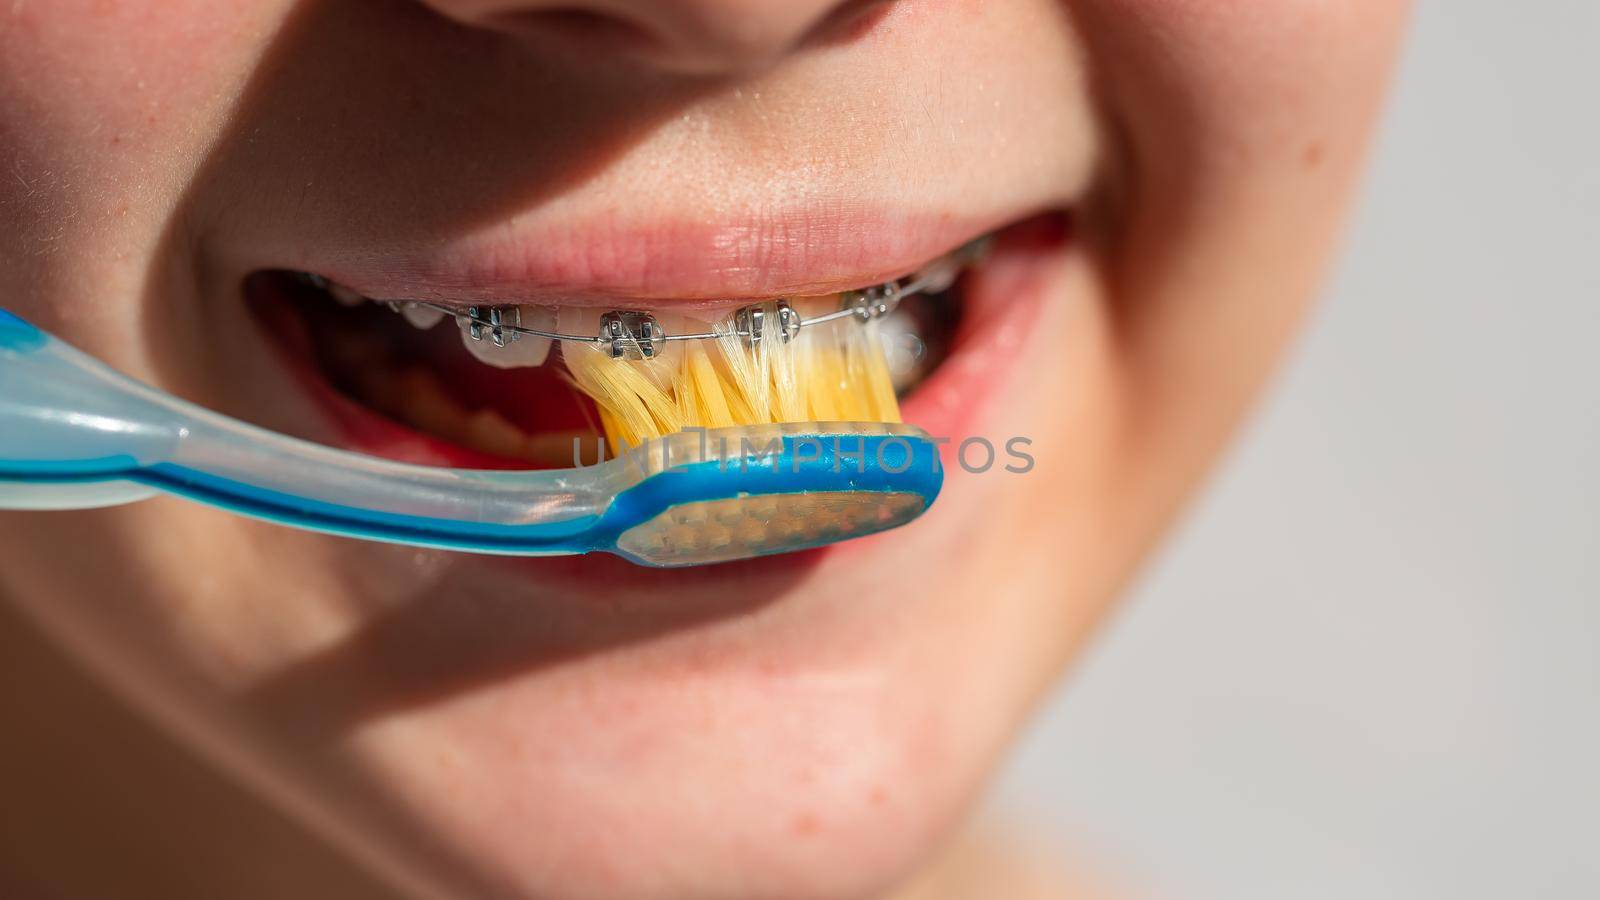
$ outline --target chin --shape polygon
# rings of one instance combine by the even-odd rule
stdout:
[[[968,721],[930,692],[923,674],[878,658],[787,666],[739,647],[718,647],[715,637],[685,638],[697,648],[660,647],[657,661],[588,661],[552,678],[518,678],[428,710],[393,715],[359,728],[349,739],[350,758],[384,797],[437,843],[438,870],[489,895],[573,898],[839,898],[879,896],[928,856],[958,817],[989,763],[971,744]]]

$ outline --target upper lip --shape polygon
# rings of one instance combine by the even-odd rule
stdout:
[[[775,213],[733,221],[638,222],[616,217],[564,223],[511,223],[495,230],[423,248],[401,248],[389,253],[333,254],[298,265],[375,300],[424,300],[442,303],[603,305],[631,299],[674,306],[748,298],[829,294],[895,279],[1016,217],[969,218],[887,212],[836,206]]]

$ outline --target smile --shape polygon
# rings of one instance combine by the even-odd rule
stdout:
[[[549,469],[584,465],[684,429],[815,421],[900,422],[902,399],[915,411],[916,394],[953,359],[983,340],[975,325],[1016,299],[983,291],[986,249],[1009,259],[1036,252],[1062,227],[1059,215],[1029,217],[933,257],[896,278],[821,294],[798,294],[753,302],[677,300],[619,302],[592,294],[561,302],[514,303],[442,298],[422,287],[379,299],[317,272],[279,268],[255,270],[243,282],[245,300],[295,371],[369,452],[406,461],[492,469]]]

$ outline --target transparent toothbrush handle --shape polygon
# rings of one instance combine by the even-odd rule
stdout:
[[[599,515],[615,493],[637,478],[613,464],[561,471],[474,471],[410,465],[307,442],[253,426],[194,405],[129,378],[7,312],[0,310],[0,508],[78,508],[127,502],[150,496],[152,486],[275,518],[294,519],[315,509],[318,514],[396,515],[517,526],[564,523]]]
[[[143,499],[156,493],[155,489],[117,476],[148,461],[169,456],[178,439],[171,426],[161,426],[136,384],[0,308],[0,508],[25,509],[87,508],[120,504]]]

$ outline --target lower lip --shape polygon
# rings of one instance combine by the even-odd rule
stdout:
[[[1013,375],[1018,358],[1026,354],[1029,327],[1044,296],[1046,263],[1065,251],[1070,242],[1069,222],[1063,214],[1048,214],[1014,225],[997,235],[988,260],[966,275],[963,318],[948,359],[902,403],[902,417],[938,438],[947,438],[945,463],[982,413],[986,400],[996,396]],[[684,569],[651,569],[605,553],[551,557],[491,557],[496,568],[508,568],[555,590],[583,597],[600,584],[607,586],[604,595],[615,600],[619,592],[643,596],[652,590],[688,586],[711,590],[718,584],[737,584],[743,597],[770,597],[827,558],[867,551],[883,535],[801,552]],[[296,381],[312,395],[338,433],[345,449],[423,464],[470,468],[483,464],[475,452],[397,424],[338,393],[303,357],[286,352],[284,356]]]

